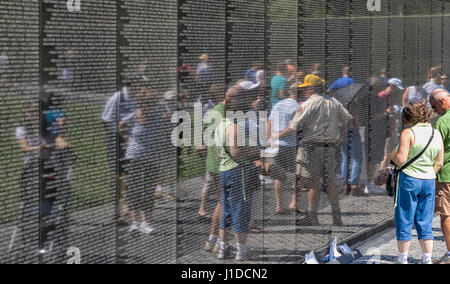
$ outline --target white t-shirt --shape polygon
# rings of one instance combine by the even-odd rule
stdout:
[[[40,145],[44,142],[37,136],[34,136],[28,133],[26,127],[17,127],[15,131],[15,135],[16,139],[25,139],[29,147],[35,147]],[[24,161],[24,165],[30,162],[32,158],[37,158],[38,156],[38,152],[36,151],[34,152],[29,152],[25,153]]]
[[[441,86],[437,84],[432,80],[431,80],[423,86],[423,88],[426,93],[426,102],[427,106],[431,108],[431,106],[429,102],[429,99],[432,94],[433,91],[437,89],[442,89],[442,86]]]
[[[272,133],[278,133],[284,130],[289,127],[291,121],[295,115],[300,106],[296,100],[288,98],[281,101],[276,104],[272,109],[271,114],[269,119],[271,122]],[[290,146],[295,147],[297,144],[296,138],[297,140],[296,134],[294,133],[280,139],[276,141],[273,141],[275,145],[284,146]]]
[[[114,93],[112,97],[107,101],[105,108],[102,114],[102,120],[106,122],[115,122],[123,120],[124,118],[133,113],[137,110],[136,102],[130,97],[126,88],[125,88],[120,92]],[[119,118],[117,118],[117,111],[119,115]]]
[[[410,86],[407,90],[407,95],[408,99],[407,103],[411,103],[422,102],[423,100],[423,99],[427,98],[427,96],[425,91],[422,87],[420,90],[417,90],[415,86]]]

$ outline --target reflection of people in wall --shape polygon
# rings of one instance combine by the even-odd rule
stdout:
[[[197,81],[201,83],[209,86],[210,85],[214,82],[214,75],[211,67],[209,63],[209,57],[207,54],[203,54],[198,58],[201,62],[197,65],[196,72],[196,77]]]
[[[108,160],[110,167],[110,171],[115,181],[119,181],[120,189],[122,192],[126,191],[126,185],[122,181],[126,174],[123,161],[122,161],[125,155],[126,147],[126,143],[119,134],[118,129],[119,122],[132,113],[136,111],[137,107],[134,98],[129,92],[129,87],[125,86],[119,91],[113,94],[108,100],[102,114],[102,121],[107,133],[107,142]],[[128,208],[125,200],[121,213],[123,218],[128,212]],[[117,169],[117,162],[119,162],[119,166]]]
[[[416,82],[416,86],[411,86],[407,88],[403,96],[403,107],[406,107],[407,104],[412,103],[420,102],[421,103],[427,104],[426,100],[427,96],[420,82]]]
[[[429,101],[433,91],[437,89],[443,89],[442,85],[441,84],[441,76],[443,75],[442,68],[441,66],[436,66],[431,68],[428,72],[428,77],[429,81],[423,85],[423,88],[426,94],[426,101],[425,101],[428,107],[431,107]]]
[[[218,255],[218,259],[226,259],[230,252],[230,247],[228,243],[228,230],[231,229],[235,235],[237,246],[236,260],[240,261],[248,259],[249,255],[247,243],[247,236],[250,230],[251,212],[253,193],[259,185],[256,165],[261,163],[259,157],[260,151],[259,147],[246,146],[238,145],[238,129],[244,130],[248,139],[249,128],[253,127],[248,119],[245,123],[239,123],[225,118],[220,125],[216,128],[215,139],[219,157],[221,160],[219,168],[220,172],[220,179],[222,191],[222,217],[220,225],[220,247]],[[226,111],[242,111],[246,112],[250,110],[254,102],[258,100],[256,92],[243,92],[240,87],[231,87],[226,94]]]
[[[385,146],[385,156],[381,166],[382,169],[388,167],[390,159],[389,157],[390,153],[394,150],[395,145],[397,145],[399,140],[402,123],[401,120],[401,107],[393,103],[401,95],[404,90],[401,79],[393,78],[388,81],[388,86],[385,91],[379,93],[378,96],[385,101],[387,118],[386,121],[387,134],[387,138]]]
[[[56,93],[47,93],[44,100],[43,106],[44,124],[45,124],[43,136],[46,144],[53,146],[57,149],[65,149],[71,146],[64,140],[64,126],[66,118],[66,115],[62,108],[64,101],[63,96]]]
[[[268,166],[268,175],[274,179],[276,209],[276,214],[283,214],[288,210],[283,205],[282,191],[290,175],[295,173],[296,162],[295,159],[296,154],[297,138],[295,132],[285,137],[271,142],[277,151],[272,148],[266,151],[274,151],[272,157],[266,158]],[[277,134],[287,128],[300,106],[298,103],[298,93],[297,84],[293,84],[289,90],[289,98],[279,101],[273,108],[267,123],[267,131],[268,139],[272,139],[272,132]],[[289,208],[291,211],[302,212],[297,207],[297,193],[293,193],[291,202]]]
[[[71,186],[76,155],[72,150],[70,144],[66,141],[64,128],[66,115],[62,108],[64,104],[64,97],[58,93],[44,92],[41,96],[41,104],[43,112],[42,125],[42,137],[48,147],[42,149],[40,157],[42,160],[42,177],[41,190],[43,194],[41,201],[41,214],[44,216],[51,216],[52,222],[46,222],[41,231],[41,245],[47,247],[53,247],[56,255],[62,255],[67,241],[67,237],[69,222],[69,209],[71,205]],[[42,253],[46,253],[45,249]]]
[[[288,84],[287,80],[285,76],[287,72],[285,64],[278,64],[275,70],[275,74],[271,81],[271,85],[272,93],[270,98],[271,106],[271,107],[275,106],[278,102],[284,99],[288,96],[287,91],[287,84]]]
[[[448,76],[447,74],[443,74],[441,77],[441,84],[442,88],[448,91],[450,91],[450,86],[448,80]]]
[[[149,222],[149,217],[152,212],[155,195],[154,193],[158,177],[160,161],[160,126],[158,121],[162,115],[158,110],[158,104],[155,103],[156,99],[156,93],[149,89],[143,88],[138,89],[132,88],[132,91],[135,95],[138,109],[123,119],[119,126],[122,131],[127,125],[131,129],[128,139],[128,145],[126,151],[125,158],[129,161],[126,166],[127,172],[127,195],[132,223],[128,231],[132,232],[138,230],[145,234],[150,234],[155,229]],[[126,135],[121,131],[121,135]]]
[[[350,85],[355,83],[354,81],[350,76],[350,69],[348,66],[344,66],[342,70],[342,77],[334,82],[330,87],[329,86],[328,92],[335,91],[340,89],[345,88]]]
[[[20,148],[24,155],[24,159],[22,173],[20,178],[20,182],[22,190],[21,194],[21,198],[23,205],[22,216],[21,221],[22,231],[26,230],[27,222],[32,219],[36,219],[39,215],[39,207],[38,203],[34,204],[31,200],[39,193],[39,183],[35,181],[39,179],[39,161],[40,151],[47,146],[41,137],[39,131],[39,106],[37,102],[35,103],[30,103],[27,109],[24,122],[21,126],[16,128],[15,135]]]
[[[302,106],[302,111],[296,114],[287,129],[282,131],[279,135],[280,139],[292,133],[297,133],[299,136],[299,142],[297,158],[297,178],[306,188],[310,189],[308,196],[309,207],[307,217],[301,221],[303,226],[319,226],[318,213],[321,194],[320,180],[324,178],[324,183],[327,191],[327,195],[332,207],[333,224],[337,226],[342,226],[341,212],[339,202],[339,194],[335,180],[336,162],[336,153],[344,142],[346,138],[347,134],[348,123],[352,120],[352,117],[342,104],[334,98],[324,95],[324,85],[325,81],[315,75],[311,74],[306,76],[304,84],[299,86],[302,90],[307,100]]]

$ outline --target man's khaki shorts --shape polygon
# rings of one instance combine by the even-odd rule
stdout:
[[[297,160],[297,176],[300,177],[311,179],[331,178],[335,178],[336,166],[336,152],[338,149],[334,146],[325,147],[321,146],[307,146],[305,147],[301,147],[298,149]]]
[[[450,216],[450,183],[439,183],[438,181],[436,188],[436,201],[435,212],[438,214],[446,216]]]
[[[267,158],[267,162],[269,166],[268,174],[272,178],[276,180],[284,181],[288,178],[288,174],[296,171],[296,160],[297,147],[280,147],[278,155],[274,158]]]

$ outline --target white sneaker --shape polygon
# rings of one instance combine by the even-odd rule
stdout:
[[[153,232],[154,230],[154,228],[152,226],[145,222],[142,222],[140,228],[139,227],[140,232],[144,233],[145,234],[149,234]]]
[[[218,254],[220,250],[220,244],[218,243],[216,243],[212,252],[214,254]]]
[[[217,257],[217,259],[222,260],[223,260],[229,257],[229,256],[231,252],[231,247],[228,245],[224,247],[225,248],[220,247],[219,250]]]
[[[235,260],[238,261],[245,261],[249,259],[249,252],[248,250],[244,251],[240,251],[238,250],[236,254],[236,256]]]
[[[212,241],[208,241],[205,243],[204,250],[207,252],[212,252],[212,253],[217,255],[219,253],[220,249],[220,244],[218,242]]]
[[[266,185],[271,184],[274,182],[273,180],[266,176],[260,175],[260,180],[262,185]]]
[[[140,229],[139,223],[137,222],[135,222],[133,221],[129,228],[128,232],[129,231],[130,234],[132,232]]]
[[[366,186],[365,191],[367,190],[370,193],[368,194],[377,195],[385,195],[387,194],[385,188],[381,187],[382,186],[377,186],[372,182]]]
[[[215,241],[208,241],[205,243],[204,250],[207,252],[209,252],[213,251],[214,247],[216,243]]]

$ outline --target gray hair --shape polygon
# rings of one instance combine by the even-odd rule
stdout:
[[[450,96],[449,92],[447,90],[443,89],[437,89],[433,91],[431,97],[435,102],[437,102],[441,99],[443,99],[449,96]]]

